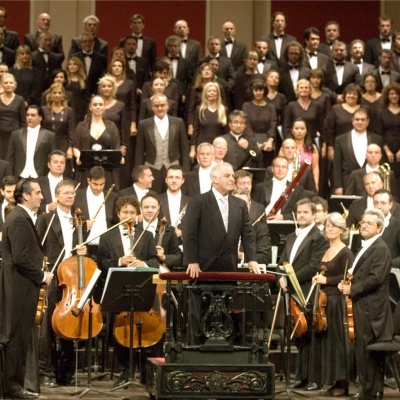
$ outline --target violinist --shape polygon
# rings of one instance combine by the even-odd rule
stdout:
[[[60,351],[54,352],[56,345],[56,338],[52,326],[52,316],[55,308],[55,304],[61,300],[62,294],[62,290],[59,286],[58,279],[54,278],[47,290],[48,307],[45,313],[40,327],[39,340],[39,368],[40,386],[55,387],[59,384],[66,386],[71,385],[73,381],[74,369],[74,352],[73,341],[64,340],[60,338]],[[60,255],[59,263],[65,259],[69,258],[72,254],[71,249],[77,245],[77,236],[74,230],[71,209],[74,203],[75,195],[74,182],[67,180],[63,180],[55,186],[55,198],[57,206],[54,212],[43,214],[39,216],[36,222],[36,227],[39,237],[44,239],[47,229],[50,228],[43,246],[51,268],[52,268]],[[76,254],[85,256],[87,252],[86,246],[81,246],[76,252]]]
[[[378,209],[368,209],[364,213],[360,222],[360,233],[364,240],[364,245],[356,255],[355,259],[348,272],[354,276],[350,284],[342,280],[338,285],[339,290],[345,295],[350,297],[353,303],[355,338],[355,352],[357,372],[360,384],[358,394],[351,398],[363,400],[382,398],[384,378],[384,355],[379,352],[369,352],[365,350],[367,345],[377,342],[392,340],[393,332],[392,320],[389,297],[389,278],[391,266],[391,255],[388,247],[381,235],[382,230],[385,225],[384,214]]]
[[[98,256],[100,270],[107,276],[108,269],[118,267],[124,268],[145,267],[159,268],[159,264],[154,237],[150,232],[144,232],[143,236],[132,254],[132,242],[136,243],[139,233],[134,229],[132,225],[126,223],[110,231],[100,237]],[[130,217],[134,222],[140,208],[138,201],[135,196],[124,196],[117,199],[116,204],[116,212],[120,221]],[[123,372],[113,386],[120,386],[129,381],[129,349],[116,344],[115,348],[117,360]],[[131,241],[130,235],[134,235]],[[144,375],[144,368],[142,372]]]
[[[286,243],[282,254],[279,263],[281,265],[286,262],[292,265],[305,298],[306,298],[310,290],[313,276],[318,272],[318,267],[323,256],[328,247],[328,242],[321,234],[314,221],[316,213],[316,206],[310,199],[306,198],[297,202],[296,207],[296,215],[299,228],[297,234],[293,233],[287,236]],[[296,370],[295,381],[291,388],[304,388],[307,390],[316,390],[320,387],[315,383],[309,381],[310,352],[312,332],[312,319],[310,314],[306,314],[307,324],[307,330],[302,337],[297,338],[295,341],[298,351],[296,362]],[[293,286],[283,277],[278,281],[283,291],[293,293]]]
[[[34,360],[37,355],[36,331],[33,320],[35,315],[40,286],[42,283],[49,285],[53,277],[52,273],[42,271],[44,254],[40,239],[34,225],[35,215],[39,209],[42,198],[41,189],[36,179],[32,178],[20,179],[13,194],[17,205],[7,217],[3,229],[2,246],[3,252],[2,267],[0,271],[0,343],[5,346],[3,363],[7,366],[3,371],[4,397],[31,399],[38,397],[39,386],[36,375],[37,367],[36,362],[28,363],[29,359]]]
[[[160,218],[155,218],[153,222],[148,227],[148,231],[152,233],[156,242],[157,256],[160,263],[164,264],[167,268],[172,269],[182,267],[182,252],[179,247],[179,241],[175,232],[174,228],[171,227],[167,220],[165,225]],[[137,228],[140,231],[147,226],[150,221],[158,211],[160,203],[157,197],[151,194],[146,194],[141,201],[141,207],[143,218],[143,222],[138,223]]]
[[[354,255],[344,242],[349,237],[345,219],[338,213],[332,213],[327,215],[323,223],[324,227],[324,236],[329,240],[329,247],[326,251],[320,263],[320,268],[326,267],[326,273],[321,272],[312,279],[319,285],[321,289],[326,295],[326,306],[325,311],[316,309],[314,317],[318,320],[325,317],[327,321],[327,329],[321,332],[314,328],[311,350],[310,380],[321,386],[325,384],[333,385],[323,394],[330,396],[339,396],[348,395],[348,388],[349,376],[347,343],[348,338],[344,322],[347,318],[345,300],[336,286],[343,278],[346,269],[346,265],[351,266],[354,260]]]

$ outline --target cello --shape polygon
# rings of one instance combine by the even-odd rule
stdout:
[[[156,293],[155,303],[157,306],[147,312],[133,312],[133,347],[149,347],[157,343],[162,337],[165,331],[166,325],[160,313],[160,312],[153,310],[159,305],[161,311],[161,298],[159,301],[158,287]],[[122,312],[115,316],[113,333],[114,337],[118,344],[125,347],[130,347],[130,312]],[[128,233],[131,245],[131,251],[134,255],[134,250],[138,244],[148,227],[156,217],[158,213],[157,211],[135,243],[134,236],[135,233],[132,221],[128,221]]]
[[[57,336],[67,340],[87,340],[89,337],[89,314],[92,313],[92,328],[91,337],[97,336],[101,331],[103,324],[102,315],[98,304],[91,300],[92,306],[88,301],[78,316],[73,316],[76,308],[86,288],[97,268],[97,264],[91,258],[79,255],[70,257],[62,262],[58,268],[58,273],[59,285],[63,288],[63,293],[61,301],[57,303],[52,317],[52,326]],[[75,221],[78,240],[78,246],[83,244],[83,240],[81,212],[79,208],[75,210]]]

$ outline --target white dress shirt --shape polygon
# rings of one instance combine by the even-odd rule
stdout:
[[[20,176],[24,178],[32,177],[37,179],[38,175],[34,165],[34,156],[40,128],[40,125],[38,125],[34,128],[27,127],[27,134],[26,157],[26,162],[23,170]]]
[[[154,118],[155,124],[162,139],[165,140],[165,138],[167,135],[169,127],[169,120],[168,115],[165,115],[163,119],[158,118],[160,117],[154,116]]]
[[[101,208],[99,213],[91,229],[87,240],[91,241],[90,240],[95,237],[106,231],[107,227],[105,206],[104,204]],[[93,193],[89,186],[87,189],[87,200],[88,204],[89,216],[91,220],[102,204],[104,200],[104,194],[103,192],[96,196]],[[90,243],[95,245],[99,244],[100,237],[90,242]]]
[[[66,213],[57,207],[56,211],[59,218],[63,237],[64,245],[64,250],[65,248],[63,260],[68,258],[72,255],[73,241],[73,234],[74,230],[73,225],[73,219],[71,213]]]
[[[368,143],[367,132],[365,131],[361,133],[356,132],[354,129],[351,132],[351,140],[354,151],[355,157],[360,167],[361,168],[364,164],[366,159],[366,155]]]
[[[378,234],[373,237],[369,239],[362,242],[362,247],[360,251],[357,254],[354,261],[352,267],[347,271],[351,274],[353,274],[355,266],[361,257],[365,252],[365,251],[382,235]]]
[[[171,220],[169,221],[170,225],[174,225],[175,223],[178,219],[180,212],[180,207],[182,195],[182,192],[179,190],[176,194],[172,194],[169,190],[167,190],[167,194],[168,202],[170,217]]]
[[[296,255],[297,252],[301,244],[305,238],[311,230],[315,224],[316,223],[313,223],[308,226],[303,228],[299,228],[297,231],[297,236],[290,254],[289,263],[292,264]]]

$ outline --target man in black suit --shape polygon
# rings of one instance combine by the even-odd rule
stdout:
[[[39,368],[40,386],[55,387],[59,384],[66,385],[71,384],[74,373],[74,348],[73,341],[60,339],[60,351],[54,352],[56,338],[52,326],[52,317],[56,303],[62,298],[62,290],[59,284],[56,273],[56,277],[50,284],[47,291],[47,309],[44,315],[40,326],[39,341]],[[73,217],[71,213],[75,197],[75,186],[70,180],[62,180],[55,187],[56,208],[50,213],[40,215],[36,222],[36,227],[39,237],[42,241],[48,228],[49,229],[43,246],[50,265],[50,269],[54,266],[56,261],[60,259],[60,263],[73,255],[72,250],[77,244],[77,233],[73,226]],[[87,252],[86,245],[78,248],[74,254],[85,256]]]
[[[374,65],[368,63],[364,61],[365,47],[365,43],[359,39],[354,39],[350,44],[350,61],[357,66],[361,75],[362,76],[368,73],[373,71],[375,69]]]
[[[341,96],[344,90],[351,82],[361,86],[361,76],[358,67],[349,61],[346,61],[347,51],[346,44],[340,41],[336,41],[332,46],[332,59],[328,61],[324,68],[323,67],[325,78],[325,86],[334,92],[337,96],[338,101],[344,100]]]
[[[15,202],[14,195],[15,188],[18,181],[18,179],[11,175],[9,175],[4,177],[1,181],[1,185],[0,192],[2,199],[0,202],[0,231],[2,230],[5,220],[5,207],[11,202]]]
[[[367,41],[366,45],[365,54],[365,60],[369,63],[375,65],[375,67],[379,67],[379,55],[383,49],[393,50],[393,19],[389,17],[383,16],[378,17],[378,26],[379,36],[373,38]]]
[[[12,171],[9,162],[8,162],[4,160],[0,160],[0,182],[5,176],[12,175]]]
[[[400,73],[400,32],[396,32],[394,36],[393,54],[393,58],[391,68],[391,70],[393,70]]]
[[[265,74],[272,69],[278,70],[278,66],[276,62],[268,59],[268,53],[269,51],[268,42],[265,40],[260,39],[255,42],[253,50],[258,54],[259,60],[257,66],[258,73]]]
[[[7,10],[3,7],[0,7],[0,27],[4,29],[5,35],[5,40],[4,45],[15,52],[19,45],[19,36],[17,32],[6,29],[6,23],[8,18],[8,14]]]
[[[146,165],[138,165],[133,168],[131,176],[132,176],[133,185],[123,189],[117,193],[120,196],[135,196],[138,200],[140,202],[143,196],[150,192],[151,187],[152,189],[152,184],[154,180],[153,174],[150,168]]]
[[[38,349],[34,339],[37,331],[33,321],[35,317],[40,285],[44,284],[49,285],[53,277],[53,273],[42,271],[44,253],[41,242],[34,225],[35,215],[39,209],[42,197],[40,187],[35,178],[28,178],[18,181],[14,195],[17,205],[7,218],[3,228],[2,245],[2,267],[0,271],[0,342],[4,347],[3,361],[7,367],[3,370],[3,393],[5,397],[23,399],[32,399],[38,397],[37,368],[36,362],[27,366],[28,358],[36,359]],[[27,377],[31,377],[28,388]]]
[[[228,148],[224,161],[230,163],[235,170],[245,166],[252,167],[262,167],[262,154],[258,147],[256,140],[249,134],[245,132],[247,120],[247,114],[241,110],[233,110],[228,117],[228,124],[230,129],[230,133],[220,136],[226,140]]]
[[[365,192],[363,182],[363,178],[366,173],[374,171],[381,173],[380,168],[380,162],[382,158],[382,150],[380,146],[376,144],[370,144],[367,146],[366,161],[365,165],[362,168],[352,171],[350,175],[347,188],[344,194],[349,195],[364,196]],[[395,175],[393,171],[390,171],[389,178],[389,182],[391,193],[397,199],[398,193]],[[387,179],[386,171],[388,172],[385,167],[385,179]]]
[[[306,298],[311,287],[311,282],[313,277],[317,272],[322,258],[329,245],[327,241],[315,224],[316,206],[310,199],[306,198],[296,203],[296,218],[298,223],[299,229],[298,235],[292,233],[287,236],[285,247],[279,261],[280,266],[287,262],[292,265],[301,289],[305,298]],[[306,314],[308,329],[306,335],[295,340],[298,351],[296,362],[296,375],[295,382],[291,387],[298,388],[304,387],[309,390],[313,390],[318,389],[318,384],[309,382],[309,370],[312,324],[308,314]],[[287,281],[286,277],[280,277],[279,282],[280,286],[284,292],[290,291],[290,294],[295,294],[291,282]]]
[[[66,163],[67,159],[66,155],[63,151],[59,150],[53,150],[49,155],[47,164],[49,171],[47,175],[38,177],[38,181],[41,187],[43,198],[40,208],[40,212],[47,213],[53,211],[57,208],[57,203],[55,195],[55,189],[58,183],[64,180],[65,178],[63,175],[65,171]],[[71,182],[75,187],[77,184],[77,182],[71,180]]]
[[[382,232],[382,237],[389,248],[391,252],[392,260],[392,268],[400,268],[400,220],[394,217],[391,213],[394,204],[392,194],[388,191],[384,189],[378,189],[373,196],[373,202],[374,208],[379,209],[384,214],[385,220],[385,225]]]
[[[32,52],[32,66],[38,69],[41,73],[41,77],[42,91],[45,91],[52,83],[51,78],[53,71],[57,69],[61,69],[61,67],[64,56],[55,52],[51,51],[52,38],[50,32],[44,31],[39,33],[37,38],[38,46],[36,50]]]
[[[40,124],[43,117],[42,109],[36,105],[31,105],[27,107],[26,118],[27,127],[12,132],[7,151],[6,159],[10,164],[13,175],[19,177],[35,177],[44,176],[47,172],[47,162],[49,154],[55,149],[55,133],[42,128]]]
[[[272,31],[267,37],[268,46],[269,46],[268,58],[280,65],[282,58],[283,52],[287,45],[291,42],[296,41],[295,37],[286,33],[286,16],[280,11],[276,11],[271,17],[271,23]]]
[[[247,55],[247,46],[243,43],[242,43],[235,39],[236,34],[236,30],[235,26],[232,22],[228,21],[223,24],[222,28],[222,32],[224,36],[221,46],[220,55],[228,58],[231,60],[233,67],[235,71],[243,64],[244,60]]]
[[[183,20],[177,20],[174,25],[174,34],[181,38],[180,49],[180,53],[179,55],[188,61],[193,72],[196,68],[199,62],[203,57],[201,46],[200,42],[189,38],[188,39],[189,29],[187,21]]]
[[[31,48],[32,52],[38,49],[39,45],[38,40],[41,32],[48,32],[51,37],[51,45],[49,51],[61,55],[61,63],[64,59],[64,55],[62,43],[62,35],[54,33],[49,31],[51,23],[51,19],[50,15],[46,13],[43,13],[38,16],[36,23],[37,25],[37,31],[33,33],[29,33],[24,36],[24,43]]]
[[[342,282],[337,286],[343,294],[350,297],[353,303],[354,325],[356,334],[355,345],[355,353],[357,373],[360,384],[359,394],[351,398],[357,399],[370,400],[378,398],[377,393],[381,397],[383,391],[384,369],[384,352],[366,351],[367,346],[376,342],[392,341],[393,332],[392,317],[390,308],[389,293],[389,278],[391,266],[391,257],[390,250],[380,234],[385,225],[384,216],[380,210],[367,210],[362,217],[360,233],[364,240],[364,245],[357,254],[353,264],[348,272],[354,276],[350,284]]]
[[[134,36],[127,36],[123,41],[123,47],[126,53],[127,59],[127,68],[132,75],[131,79],[135,82],[137,90],[137,94],[140,94],[144,83],[150,79],[150,67],[146,59],[137,55],[137,47],[138,39]],[[141,98],[137,95],[138,100]]]
[[[159,195],[158,198],[160,202],[161,210],[160,212],[163,217],[166,217],[169,224],[175,228],[175,233],[180,241],[182,236],[181,226],[181,222],[185,212],[189,199],[189,197],[182,193],[182,186],[185,181],[183,170],[181,166],[177,165],[172,165],[167,170],[166,177],[167,191]]]
[[[94,38],[92,34],[88,33],[82,33],[80,40],[81,50],[73,55],[79,58],[83,62],[87,76],[88,84],[90,92],[93,95],[97,93],[98,89],[98,80],[102,77],[105,72],[107,68],[107,60],[105,56],[99,53],[93,51],[94,42]]]
[[[379,56],[379,66],[373,71],[376,75],[378,79],[377,91],[381,92],[385,87],[391,83],[400,83],[400,73],[390,69],[392,65],[393,61],[393,53],[391,50],[383,49]]]
[[[6,64],[9,68],[13,67],[13,66],[15,62],[15,54],[13,50],[9,48],[5,45],[5,28],[0,27],[0,63]]]
[[[282,208],[273,216],[268,216],[276,202],[289,186],[289,182],[287,181],[288,161],[283,157],[278,156],[273,161],[271,169],[273,176],[271,180],[257,184],[254,190],[252,198],[256,201],[264,205],[267,218],[269,219],[282,220],[293,220],[293,213],[295,210],[295,206],[298,200],[302,199],[304,195],[302,186],[298,185],[295,187],[288,197]]]
[[[325,25],[325,33],[326,41],[322,43],[320,43],[319,47],[319,51],[331,57],[331,52],[333,43],[338,40],[339,40],[340,34],[340,26],[338,22],[333,20],[329,20]]]
[[[143,35],[143,31],[145,27],[145,20],[143,15],[138,13],[133,15],[130,19],[130,23],[131,35],[136,37],[138,40],[138,44],[136,52],[138,56],[144,58],[148,63],[151,69],[152,69],[157,57],[156,46],[156,42],[151,38],[147,37]],[[119,42],[119,46],[122,47],[122,43],[124,39],[123,37]]]
[[[280,74],[281,78],[278,91],[285,95],[288,102],[297,100],[294,88],[295,88],[299,79],[308,79],[310,75],[310,69],[304,65],[304,50],[300,43],[294,41],[287,44],[283,52],[281,59]]]
[[[92,34],[94,38],[94,42],[93,49],[94,52],[104,55],[107,59],[108,55],[108,42],[98,37],[97,34],[99,28],[100,22],[99,18],[94,15],[90,15],[85,17],[83,21],[83,32]],[[69,53],[69,57],[78,52],[82,50],[81,45],[81,37],[79,36],[71,39],[71,47]]]
[[[346,192],[348,185],[349,177],[352,171],[363,167],[365,163],[368,144],[374,143],[382,146],[382,137],[373,133],[367,132],[367,128],[369,124],[369,119],[367,110],[360,108],[353,115],[352,123],[353,125],[353,130],[336,138],[335,144],[333,172],[334,176],[333,188],[335,194],[342,195]]]
[[[168,101],[165,95],[158,94],[153,96],[151,100],[154,113],[154,117],[143,120],[139,123],[136,148],[135,165],[145,164],[150,166],[154,176],[153,189],[158,193],[165,191],[165,182],[166,170],[170,165],[177,164],[181,165],[184,171],[189,171],[190,167],[189,150],[189,145],[185,126],[182,119],[167,115],[168,107]]]
[[[305,30],[303,36],[304,41],[305,45],[305,64],[311,69],[321,68],[325,66],[329,59],[329,56],[319,51],[318,50],[320,42],[320,31],[314,27],[310,27]]]

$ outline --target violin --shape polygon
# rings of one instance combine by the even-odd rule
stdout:
[[[133,338],[133,347],[148,347],[157,343],[162,337],[166,328],[166,318],[163,319],[161,310],[165,312],[161,305],[161,298],[159,294],[158,286],[164,286],[164,293],[165,291],[165,285],[157,285],[155,301],[152,309],[147,312],[135,312],[133,316],[133,327],[134,331]],[[116,340],[121,346],[130,347],[130,312],[122,312],[115,316],[113,333]],[[136,242],[134,242],[134,232],[132,227],[132,223],[128,223],[128,233],[131,243],[132,254],[142,236],[142,234]],[[169,272],[169,270],[165,267],[160,267],[160,272]],[[151,224],[152,220],[145,229]]]
[[[103,318],[98,304],[91,300],[92,308],[91,310],[89,302],[87,302],[82,311],[77,314],[76,312],[78,303],[84,293],[88,283],[98,268],[96,263],[92,259],[88,257],[77,255],[64,260],[58,267],[58,273],[59,285],[63,288],[63,293],[61,301],[57,303],[52,318],[52,325],[57,336],[67,340],[87,340],[89,337],[89,314],[92,313],[92,328],[91,337],[97,336],[101,331],[103,324]],[[75,221],[78,240],[78,245],[83,244],[82,221],[81,216],[82,212],[79,208],[75,210]],[[74,312],[79,316],[74,316]]]
[[[290,297],[291,322],[292,326],[292,336],[296,337],[297,338],[304,336],[307,332],[307,322],[306,318],[304,314],[300,309],[293,297]]]
[[[34,321],[35,325],[41,325],[43,318],[45,312],[48,306],[47,305],[47,285],[45,284],[41,284],[40,288]],[[45,255],[43,261],[43,271],[47,273],[47,263],[48,259]]]
[[[316,284],[316,290],[314,299],[313,312],[313,326],[316,332],[322,332],[326,330],[328,325],[327,324],[327,318],[325,313],[327,302],[327,297],[325,292],[320,289],[320,284]],[[321,266],[320,274],[324,276],[327,270],[326,266]]]
[[[345,322],[346,326],[347,324],[348,338],[350,342],[354,342],[355,340],[355,327],[354,322],[353,305],[352,301],[347,295],[346,297],[346,301],[347,321]],[[348,286],[353,278],[353,275],[350,273],[348,273],[345,282],[346,286],[347,284]]]

